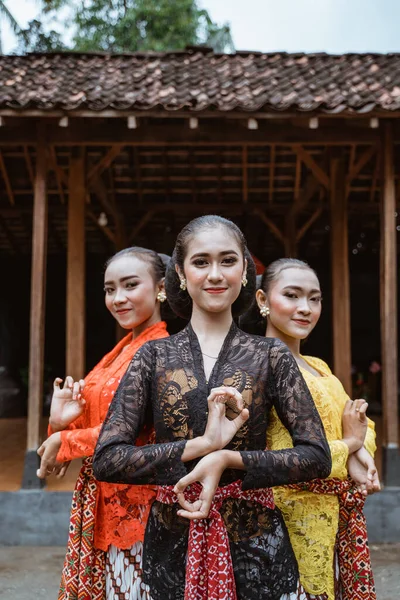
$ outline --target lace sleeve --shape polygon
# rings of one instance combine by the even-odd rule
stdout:
[[[277,414],[291,435],[294,448],[272,451],[265,450],[249,451],[241,451],[242,458],[247,471],[243,485],[244,489],[275,486],[328,477],[331,470],[331,457],[322,422],[313,401],[307,386],[289,349],[279,341],[275,341],[271,346],[269,352],[270,365],[267,384],[268,393],[272,395]]]
[[[102,428],[95,451],[93,463],[94,476],[99,480],[108,482],[136,484],[173,484],[186,474],[186,469],[181,461],[181,457],[187,440],[152,445],[138,446],[134,445],[142,427],[146,413],[151,404],[152,384],[152,377],[155,367],[153,359],[152,344],[147,343],[137,352],[120,384],[110,407]]]

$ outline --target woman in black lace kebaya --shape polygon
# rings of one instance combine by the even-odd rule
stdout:
[[[287,347],[278,340],[252,336],[239,330],[232,317],[244,311],[251,302],[255,287],[255,270],[242,233],[234,224],[220,217],[206,216],[193,220],[179,234],[166,281],[167,294],[171,305],[180,316],[190,317],[190,323],[183,331],[166,339],[146,343],[135,355],[116,393],[100,435],[93,463],[95,476],[102,481],[138,484],[158,484],[160,488],[149,518],[144,545],[144,579],[154,600],[292,600],[302,598],[297,566],[281,514],[274,506],[270,487],[328,476],[331,468],[330,455],[322,424],[296,363]],[[278,451],[264,450],[270,410],[273,406],[292,437],[294,448]],[[154,422],[156,444],[137,447],[135,441],[145,421]]]

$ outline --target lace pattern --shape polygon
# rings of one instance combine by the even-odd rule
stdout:
[[[330,455],[322,424],[306,385],[290,352],[280,341],[247,335],[232,324],[207,385],[198,339],[190,325],[183,331],[169,338],[145,344],[134,357],[117,391],[102,429],[94,457],[94,468],[97,479],[119,483],[173,485],[192,468],[194,463],[182,463],[181,458],[187,440],[203,434],[206,426],[207,398],[211,388],[221,385],[232,385],[241,391],[250,413],[249,420],[227,447],[241,452],[247,471],[226,470],[219,485],[225,485],[239,479],[243,480],[243,489],[262,488],[327,476],[331,468]],[[264,586],[266,600],[277,600],[285,594],[296,590],[298,573],[286,528],[279,510],[263,511],[251,502],[228,499],[221,509],[230,540],[238,597],[242,600],[252,600],[260,597],[260,585]],[[170,600],[182,598],[185,576],[185,559],[188,537],[188,522],[176,516],[176,507],[155,502],[150,513],[144,544],[144,574],[154,600]],[[290,432],[294,447],[288,450],[265,451],[265,442],[269,413],[273,406]],[[143,424],[154,422],[156,439],[154,445],[134,446],[136,438]],[[228,416],[234,417],[234,410],[228,408]]]
[[[329,599],[335,598],[335,575],[333,567],[336,541],[339,522],[339,501],[337,496],[323,495],[304,490],[298,491],[279,487],[274,489],[275,502],[280,507],[289,531],[291,541],[299,566],[301,582],[306,590],[312,594],[326,594]],[[309,364],[320,373],[320,377],[315,376],[305,369],[301,370],[324,425],[332,456],[332,467],[330,478],[347,479],[348,446],[342,441],[342,413],[348,397],[341,383],[332,373],[324,361],[313,357],[304,357]],[[289,447],[293,444],[290,434],[279,418],[277,413],[273,408],[267,434],[267,446],[276,450]],[[370,420],[365,444],[369,452],[373,454],[375,447],[374,423]]]

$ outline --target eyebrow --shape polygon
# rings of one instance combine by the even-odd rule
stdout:
[[[124,282],[130,279],[139,279],[139,276],[135,275],[131,275],[129,276],[122,277],[119,281],[121,282]],[[103,285],[109,285],[115,282],[111,281],[107,281],[103,283],[105,284]]]
[[[287,285],[289,286],[285,286],[282,291],[289,289],[300,291],[304,291],[304,288],[300,287],[302,286],[291,285]],[[310,293],[321,293],[321,290],[317,288],[310,290]]]
[[[191,259],[199,257],[210,256],[210,253],[206,252],[202,252],[194,254],[191,257]],[[219,255],[226,256],[224,255],[234,254],[237,256],[239,256],[238,252],[237,252],[234,250],[227,250],[229,251],[224,251],[219,253]]]

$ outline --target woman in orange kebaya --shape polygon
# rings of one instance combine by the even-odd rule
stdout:
[[[99,363],[87,376],[84,381],[74,382],[72,377],[66,377],[64,386],[60,387],[61,379],[55,380],[50,418],[49,437],[38,450],[42,460],[38,474],[41,478],[63,472],[65,463],[76,458],[85,459],[73,495],[67,552],[58,600],[126,600],[149,600],[148,588],[142,581],[142,542],[150,506],[156,495],[154,486],[135,486],[101,483],[94,479],[92,471],[92,457],[101,426],[120,381],[137,350],[147,341],[167,337],[166,323],[161,320],[161,305],[166,299],[164,288],[165,265],[157,252],[134,246],[119,252],[106,263],[105,280],[105,304],[119,325],[130,332]],[[137,444],[147,444],[151,435],[151,426],[145,424]]]

